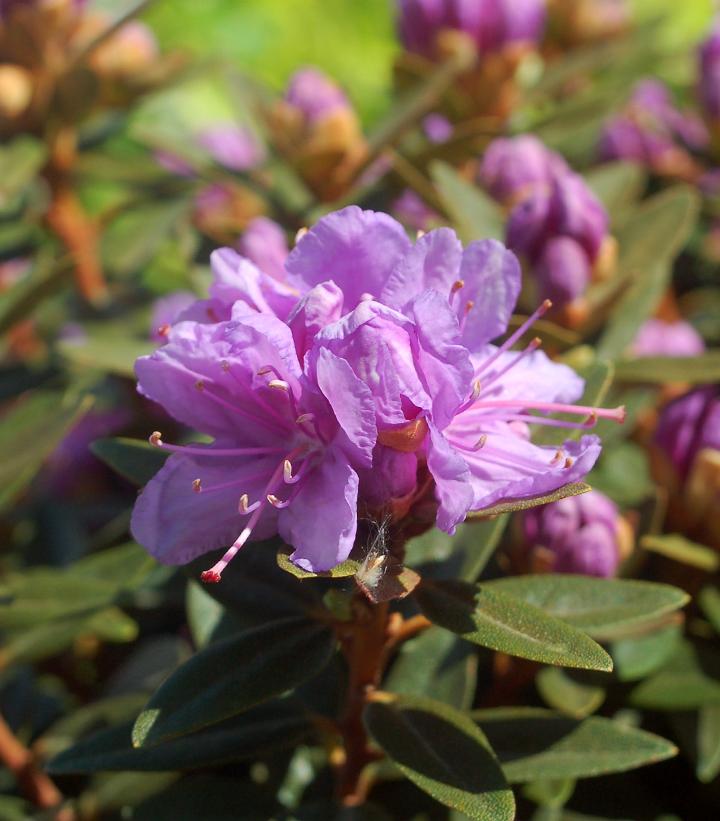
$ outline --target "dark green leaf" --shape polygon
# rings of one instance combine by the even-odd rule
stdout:
[[[315,573],[304,570],[292,562],[289,558],[294,549],[291,546],[283,545],[277,553],[277,563],[280,568],[286,572],[299,579],[314,578],[344,578],[356,575],[362,564],[358,561],[349,559],[337,565],[330,570],[325,572]]]
[[[503,578],[487,583],[485,588],[521,599],[544,612],[588,633],[600,640],[630,633],[640,627],[684,606],[689,599],[685,592],[669,585],[641,581],[614,579],[603,579],[567,574],[544,574]]]
[[[642,708],[665,711],[697,709],[706,706],[720,706],[720,656],[709,651],[700,651],[687,642],[682,642],[668,663],[656,674],[640,683],[631,693],[631,703]]]
[[[318,674],[329,661],[335,644],[333,635],[325,626],[302,619],[285,619],[247,630],[226,640],[208,645],[173,673],[152,697],[137,720],[133,730],[133,744],[138,747],[156,745],[163,741],[188,734],[241,713],[256,705],[292,689],[302,682]]]
[[[132,338],[118,339],[113,335],[103,336],[90,334],[84,342],[68,341],[60,341],[58,345],[60,352],[67,361],[76,367],[110,373],[119,376],[134,379],[134,366],[137,358],[152,353],[153,347],[150,342]]]
[[[677,624],[672,624],[644,635],[622,639],[613,642],[611,646],[611,654],[615,662],[615,671],[618,678],[622,681],[636,681],[654,673],[668,661],[677,648],[682,632],[681,626]]]
[[[720,634],[720,591],[717,587],[707,586],[702,589],[698,596],[698,602],[705,616],[709,620],[716,632]]]
[[[21,136],[0,147],[0,207],[18,194],[31,183],[44,164],[47,156],[47,151],[44,145],[40,140],[27,136]]]
[[[365,722],[372,737],[410,780],[442,804],[458,810],[470,818],[482,821],[513,821],[515,809],[513,795],[507,786],[493,753],[483,734],[467,716],[444,704],[421,697],[388,697],[388,701],[370,703],[365,712]]]
[[[96,440],[89,447],[95,455],[122,476],[138,486],[143,486],[159,471],[167,458],[168,454],[144,441],[125,438],[108,438]]]
[[[502,502],[487,508],[470,511],[467,520],[482,519],[507,513],[524,510],[558,501],[564,498],[575,496],[588,492],[593,488],[583,482],[579,482],[566,485],[550,494],[529,499]]]
[[[544,663],[605,671],[612,670],[612,661],[605,651],[583,632],[545,613],[540,609],[495,588],[493,583],[475,586],[459,582],[448,581],[423,584],[415,595],[424,614],[434,623],[459,635],[466,640],[494,650]]]
[[[600,459],[588,478],[593,487],[604,493],[620,505],[627,506],[638,505],[653,494],[655,486],[650,475],[647,452],[634,442],[622,441],[603,447]]]
[[[477,654],[473,647],[448,631],[432,627],[413,639],[402,644],[399,653],[383,685],[384,689],[399,694],[431,697],[461,709],[469,708],[474,697],[478,663]]]
[[[476,185],[464,179],[448,164],[436,160],[431,167],[431,174],[443,204],[461,239],[466,242],[487,238],[504,239],[504,219],[501,209]]]
[[[81,400],[64,401],[62,394],[49,391],[38,391],[21,398],[0,420],[0,449],[2,456],[0,467],[0,509],[6,508],[20,491],[31,481],[45,460],[77,421],[92,405],[91,396]]]
[[[705,784],[714,780],[720,773],[720,705],[701,707],[698,716],[697,744],[698,761],[696,770],[698,779]]]
[[[476,711],[473,716],[487,737],[499,760],[509,782],[521,782],[544,779],[584,778],[619,772],[658,762],[675,755],[678,751],[673,744],[660,737],[606,718],[591,717],[581,721],[565,717],[549,711],[532,708],[501,708]]]
[[[253,709],[229,720],[181,737],[169,740],[152,747],[133,747],[131,741],[133,722],[127,722],[93,734],[55,756],[45,767],[52,774],[87,773],[110,770],[119,771],[163,771],[197,769],[268,754],[272,751],[297,744],[305,738],[312,729],[308,719],[296,701],[288,700],[275,702]]]
[[[711,351],[692,357],[645,357],[634,359],[621,359],[616,362],[616,373],[617,379],[627,382],[664,383],[674,382],[696,384],[706,384],[720,381],[720,351]]]

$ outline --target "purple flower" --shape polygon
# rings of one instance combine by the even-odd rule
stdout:
[[[541,296],[565,304],[582,294],[589,283],[593,266],[599,261],[601,249],[608,235],[608,217],[602,205],[579,175],[569,172],[555,177],[548,192],[544,187],[538,187],[512,210],[507,224],[507,241],[510,248],[525,257],[538,281]]]
[[[667,356],[696,356],[704,352],[705,346],[703,339],[693,326],[683,320],[668,322],[654,318],[645,321],[638,331],[631,348],[631,353],[638,357]]]
[[[615,575],[621,556],[621,539],[624,535],[624,529],[618,509],[610,499],[598,491],[593,491],[526,511],[522,514],[521,521],[526,550],[545,560],[551,572],[574,573],[603,577],[610,577]]]
[[[444,115],[437,113],[431,113],[424,118],[422,122],[423,131],[429,141],[436,144],[440,144],[449,140],[452,136],[454,128],[451,122]]]
[[[513,138],[500,138],[493,141],[484,153],[478,176],[479,181],[495,199],[502,203],[511,203],[536,188],[548,189],[556,178],[571,172],[565,161],[559,154],[550,150],[534,135],[521,135]]]
[[[505,330],[520,289],[520,271],[516,258],[496,240],[477,241],[464,249],[452,230],[438,228],[413,243],[391,217],[352,206],[324,217],[300,239],[285,263],[288,286],[262,273],[235,252],[224,249],[213,255],[214,278],[210,301],[224,316],[216,323],[181,322],[172,328],[166,345],[137,363],[140,392],[160,403],[181,422],[213,437],[214,443],[183,448],[164,444],[157,433],[150,440],[174,454],[140,497],[133,518],[134,536],[162,561],[181,564],[202,553],[230,544],[230,550],[203,578],[214,582],[245,541],[277,533],[296,549],[292,559],[306,569],[326,570],[347,556],[354,543],[358,505],[382,516],[402,496],[408,505],[435,502],[438,527],[450,532],[469,513],[503,500],[533,498],[585,476],[600,452],[598,437],[585,436],[557,447],[538,447],[528,439],[531,425],[587,429],[600,418],[623,419],[623,409],[605,410],[571,405],[582,394],[583,380],[537,350],[537,339],[519,353],[510,349],[547,308],[545,304],[498,348],[490,343]],[[271,286],[295,289],[296,306],[272,304],[279,292],[262,290]],[[551,413],[580,414],[577,424],[548,417]]]
[[[666,405],[662,412],[655,436],[655,441],[669,459],[680,477],[684,479],[690,472],[698,454],[705,449],[720,451],[720,400],[717,389],[713,387],[704,387],[692,391]]]
[[[496,51],[512,43],[537,43],[544,29],[546,11],[544,0],[398,0],[398,30],[400,39],[407,50],[432,58],[434,55],[437,35],[444,29],[458,30],[471,37],[480,52]]]
[[[627,160],[637,162],[659,171],[670,170],[681,162],[687,162],[681,154],[686,150],[701,150],[707,145],[708,137],[707,131],[701,120],[694,114],[677,110],[667,87],[658,80],[646,79],[637,84],[623,113],[608,122],[602,131],[598,150],[602,160]]]
[[[340,87],[329,77],[317,68],[308,67],[299,70],[293,74],[289,82],[285,97],[286,102],[301,112],[306,123],[312,125],[338,111],[352,110],[347,97]]]
[[[197,297],[190,291],[178,291],[160,298],[154,301],[150,324],[150,339],[155,342],[164,343],[170,328],[188,308],[197,302]]]
[[[259,165],[264,159],[265,155],[262,147],[254,136],[249,130],[230,124],[221,124],[205,129],[197,135],[197,143],[206,150],[216,162],[230,170],[239,172],[246,171]]]
[[[698,53],[699,63],[699,95],[701,103],[708,120],[712,122],[720,120],[720,19],[716,20],[708,37],[701,45]]]
[[[238,251],[257,266],[263,272],[280,281],[285,281],[285,271],[284,267],[289,251],[286,236],[282,227],[267,217],[256,217],[248,223],[247,227],[238,241],[237,246]]]
[[[440,215],[426,204],[424,200],[414,191],[408,188],[392,203],[391,209],[395,216],[406,226],[417,231],[426,232],[434,225],[442,221]]]

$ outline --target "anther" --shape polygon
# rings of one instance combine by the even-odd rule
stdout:
[[[295,243],[297,244],[309,231],[309,227],[301,227],[297,232],[295,236]]]
[[[290,461],[286,459],[283,464],[283,479],[286,484],[296,484],[299,479],[299,475],[293,476],[292,469],[292,465]]]
[[[224,372],[228,372],[230,370],[230,366],[227,360],[222,360],[221,363],[221,367]]]
[[[451,289],[451,294],[454,294],[465,286],[465,280],[459,279],[452,284]]]
[[[555,454],[553,458],[550,463],[551,466],[555,466],[565,459],[564,451],[560,449]]]
[[[416,232],[416,240],[418,240],[422,238],[426,233],[424,230],[420,229],[419,228]]]
[[[373,301],[375,298],[372,294],[368,292],[363,292],[360,296],[359,300],[362,302]]]
[[[470,300],[466,302],[464,310],[466,314],[469,314],[472,310],[474,308],[475,302],[471,300]]]
[[[205,388],[205,384],[203,380],[199,380],[195,382],[195,387],[197,390],[202,392]]]
[[[270,388],[284,391],[285,393],[289,392],[290,387],[288,383],[284,380],[277,379],[273,379],[267,383]]]
[[[193,480],[192,485],[193,491],[196,493],[201,493],[202,489],[201,479],[197,478]]]
[[[162,325],[157,329],[157,334],[162,337],[167,337],[171,329],[171,325],[166,323]]]
[[[304,413],[299,415],[295,421],[296,425],[301,425],[307,422],[311,422],[315,419],[315,415],[311,413]]]
[[[260,376],[267,375],[267,374],[272,372],[273,368],[270,366],[264,366],[257,371],[257,375]]]
[[[250,513],[259,507],[259,501],[250,506],[248,493],[243,493],[240,497],[238,504],[238,511],[243,515]]]
[[[565,461],[563,467],[564,469],[568,469],[573,466],[574,462],[573,458],[568,457]]]
[[[471,396],[471,401],[477,400],[480,395],[482,391],[482,383],[480,379],[476,379],[473,383],[472,391]]]
[[[268,494],[266,497],[268,502],[277,509],[282,509],[288,507],[290,500],[282,501],[274,494]]]
[[[475,451],[482,449],[485,445],[487,441],[487,434],[482,434],[475,444],[473,448]]]
[[[150,444],[157,447],[161,447],[163,443],[162,442],[162,435],[160,431],[155,431],[149,436],[148,440]]]

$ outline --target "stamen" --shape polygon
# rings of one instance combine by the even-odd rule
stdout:
[[[261,503],[259,500],[251,505],[249,502],[249,497],[247,493],[243,493],[240,498],[238,502],[238,512],[244,515],[248,514],[260,507]]]
[[[451,289],[451,294],[454,294],[465,286],[465,280],[459,279],[452,284]]]
[[[161,440],[162,436],[161,432],[155,431],[149,436],[148,440],[150,444],[157,447],[161,447],[163,444]]]
[[[489,379],[484,383],[483,388],[486,388],[495,382],[511,370],[523,359],[529,354],[541,347],[542,341],[539,337],[535,337],[526,347],[503,368],[496,373],[490,375]]]
[[[565,459],[565,455],[563,450],[559,448],[556,452],[553,458],[550,463],[551,466],[555,466]]]
[[[295,245],[309,232],[309,227],[301,227],[297,232],[295,236]]]
[[[199,493],[202,491],[202,486],[200,478],[196,478],[192,483],[192,487],[194,492]]]
[[[511,348],[537,320],[543,316],[552,306],[552,302],[547,298],[538,308],[482,365],[476,373],[476,376],[483,372],[505,352]]]
[[[200,383],[205,396],[220,406],[232,412],[243,416],[254,423],[263,426],[274,434],[277,434],[277,427],[267,419],[257,416],[229,402],[221,397],[206,389],[204,383]],[[278,421],[286,427],[288,426],[283,420],[278,420],[276,416],[276,425]],[[258,397],[254,396],[254,401],[257,401]]]
[[[293,477],[292,470],[292,465],[290,461],[286,459],[283,466],[283,479],[286,484],[296,484],[299,479],[299,474]]]
[[[297,417],[295,421],[296,424],[299,425],[305,424],[307,422],[313,422],[316,416],[312,413],[304,413]]]
[[[487,440],[487,434],[482,434],[475,444],[473,449],[477,451],[485,447]]]
[[[550,413],[564,413],[577,415],[581,414],[623,423],[626,417],[626,411],[625,406],[619,406],[615,408],[596,408],[585,406],[546,402],[529,401],[521,399],[489,399],[476,402],[474,408],[480,410],[486,408],[522,408],[543,411]]]
[[[165,338],[168,336],[171,329],[171,324],[165,323],[157,328],[156,334],[160,336]]]
[[[573,458],[568,457],[565,461],[565,462],[563,466],[564,469],[568,469],[573,466],[574,462]]]
[[[290,388],[289,383],[284,380],[278,379],[273,379],[268,382],[268,387],[281,390],[289,394]]]
[[[421,229],[416,230],[416,240],[418,240],[422,238],[426,233],[427,232]]]
[[[268,494],[266,497],[268,502],[277,509],[283,509],[289,506],[291,500],[290,499],[283,501],[273,494]]]
[[[275,453],[282,452],[285,448],[275,447],[233,448],[216,448],[209,444],[205,447],[171,445],[163,442],[161,438],[162,434],[158,431],[154,431],[151,435],[148,440],[150,444],[163,450],[170,452],[192,454],[211,457],[228,456],[248,456],[269,455]]]

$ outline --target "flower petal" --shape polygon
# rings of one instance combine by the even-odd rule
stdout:
[[[521,282],[521,270],[517,257],[500,242],[489,239],[470,243],[464,251],[459,274],[464,286],[457,294],[457,310],[462,329],[462,342],[472,351],[476,351],[493,339],[505,332],[520,292]]]
[[[138,497],[132,514],[131,529],[134,538],[159,561],[166,564],[185,564],[204,553],[231,545],[245,526],[248,518],[238,512],[238,503],[242,493],[247,493],[251,504],[259,499],[279,461],[277,457],[247,460],[234,457],[206,456],[189,456],[174,453]],[[276,509],[268,505],[253,533],[253,538],[266,538],[276,532]],[[193,482],[199,478],[204,489],[199,494],[193,490]],[[231,487],[215,490],[211,487],[231,483]]]
[[[350,206],[322,218],[297,244],[288,258],[286,265],[290,282],[303,291],[331,278],[344,292],[346,311],[354,309],[364,293],[379,295],[398,260],[409,251],[411,244],[400,224],[387,214],[362,210],[356,206]]]
[[[298,358],[302,360],[305,354],[311,347],[315,337],[325,326],[338,320],[342,314],[343,294],[339,287],[332,281],[327,281],[314,287],[298,302],[286,321],[291,329],[295,341]]]
[[[428,422],[430,438],[427,457],[428,468],[435,481],[435,491],[439,504],[436,521],[438,528],[449,533],[453,533],[456,525],[463,521],[473,502],[473,492],[470,483],[470,472],[465,461],[431,422]]]
[[[300,567],[311,572],[322,572],[330,569],[347,558],[353,547],[357,526],[357,512],[358,476],[343,456],[334,449],[329,449],[321,464],[303,479],[301,490],[287,509],[281,510],[278,521],[278,529],[281,537],[295,548],[290,558]]]

